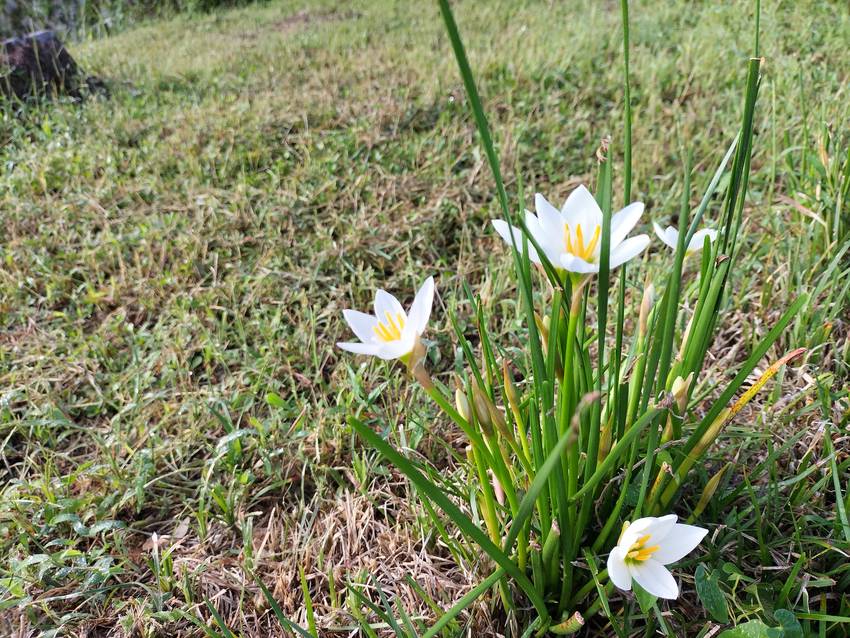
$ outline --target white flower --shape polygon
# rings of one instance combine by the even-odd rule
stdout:
[[[712,243],[717,238],[717,231],[713,229],[702,229],[694,233],[686,249],[686,255],[690,255],[703,249],[704,243],[704,239],[707,235]],[[678,230],[672,226],[668,226],[664,230],[658,223],[653,222],[654,231],[660,240],[675,251],[677,247],[679,234]]]
[[[386,360],[404,358],[412,352],[419,338],[426,329],[431,312],[435,287],[433,277],[429,277],[419,289],[410,307],[409,314],[405,312],[398,300],[391,294],[381,289],[376,291],[374,305],[374,316],[354,310],[343,310],[344,318],[361,342],[341,342],[336,345],[344,350],[360,354],[373,355]]]
[[[673,514],[661,517],[647,517],[638,519],[631,524],[626,523],[616,546],[610,553],[607,564],[609,578],[619,589],[630,590],[634,579],[648,593],[660,598],[673,599],[678,597],[678,586],[672,575],[665,566],[679,560],[692,551],[702,541],[708,530],[694,526],[676,523],[678,517]]]
[[[600,243],[603,215],[595,199],[582,184],[570,194],[560,211],[551,204],[540,194],[535,195],[536,216],[529,211],[525,212],[525,222],[528,229],[555,268],[577,273],[599,273]],[[649,243],[649,237],[645,234],[626,239],[626,235],[634,228],[644,209],[644,205],[636,201],[613,215],[611,221],[610,244],[610,268],[613,269],[641,253]],[[522,233],[503,220],[493,220],[493,226],[500,236],[510,245],[512,232],[518,248],[522,251]],[[529,258],[536,263],[542,263],[533,245],[529,241]]]

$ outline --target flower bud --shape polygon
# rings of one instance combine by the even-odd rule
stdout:
[[[493,425],[490,413],[490,408],[491,402],[487,396],[478,385],[477,381],[472,380],[472,397],[473,401],[472,406],[473,412],[485,436],[491,436],[493,432]]]
[[[431,390],[434,386],[429,374],[425,366],[425,358],[426,350],[421,340],[417,338],[413,349],[407,362],[408,369],[417,382],[426,390]]]
[[[715,419],[694,448],[688,458],[695,457],[697,460],[715,440],[731,415],[732,413],[731,409],[725,407]]]
[[[671,390],[674,400],[678,408],[678,412],[679,416],[683,416],[687,408],[689,391],[693,378],[694,374],[692,371],[684,380],[681,376],[677,376],[673,382]]]
[[[829,141],[830,141],[827,135],[822,134],[818,138],[818,152],[819,158],[821,163],[825,169],[829,166],[830,161],[829,154],[827,149]]]
[[[455,402],[458,412],[467,422],[471,422],[471,412],[469,403],[465,392],[459,387],[455,390]]]
[[[515,444],[515,440],[513,432],[508,427],[504,416],[501,410],[496,407],[492,402],[488,401],[487,405],[490,418],[492,423],[501,436],[512,445]]]
[[[682,361],[686,350],[686,347],[696,314],[694,312],[690,318],[683,333],[681,344],[679,351],[676,356],[677,361]]]
[[[613,419],[609,419],[602,427],[599,441],[598,454],[598,463],[601,463],[609,453],[611,448],[612,440]]]
[[[697,504],[690,518],[693,520],[697,519],[702,514],[706,507],[713,497],[726,471],[731,465],[731,463],[727,463],[715,474],[709,479]]]
[[[505,359],[502,366],[503,376],[503,382],[505,397],[510,406],[512,411],[518,409],[519,403],[517,391],[510,373],[507,362]]]
[[[650,490],[650,501],[652,501],[654,496],[661,488],[667,476],[672,474],[672,467],[666,462],[663,461],[654,482]]]
[[[538,314],[534,312],[534,317],[536,325],[541,337],[544,353],[548,347],[549,335],[549,324],[548,317],[543,318]]]

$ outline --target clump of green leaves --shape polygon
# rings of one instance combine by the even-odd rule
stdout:
[[[520,355],[491,339],[485,309],[474,293],[467,294],[480,345],[480,357],[453,317],[457,340],[465,356],[453,402],[451,390],[429,376],[423,359],[411,359],[412,374],[469,439],[470,475],[476,478],[468,506],[485,522],[482,530],[430,476],[355,417],[349,420],[354,429],[409,477],[432,512],[439,507],[497,566],[477,595],[496,583],[506,612],[520,610],[514,586],[535,609],[533,627],[558,634],[577,633],[584,617],[602,609],[614,624],[609,598],[612,587],[595,563],[611,547],[623,520],[670,512],[693,467],[702,459],[725,426],[786,363],[803,353],[796,349],[770,365],[733,405],[731,401],[806,300],[804,295],[791,305],[749,355],[733,379],[701,414],[693,412],[701,388],[711,388],[720,380],[702,377],[707,354],[724,313],[724,295],[738,258],[753,139],[753,120],[759,83],[758,37],[748,66],[740,131],[711,177],[695,212],[690,209],[692,167],[686,160],[678,236],[672,260],[661,279],[646,287],[638,305],[624,264],[615,279],[609,269],[613,202],[614,148],[606,143],[600,150],[596,197],[603,214],[599,277],[578,276],[551,262],[525,223],[505,189],[495,146],[458,29],[447,0],[441,0],[440,6],[497,189],[497,198],[506,219],[526,232],[511,241],[524,325]],[[706,239],[698,269],[687,270],[689,246],[705,215],[720,193],[720,235],[714,243]],[[628,70],[626,66],[625,164],[625,204],[631,189],[631,121]],[[465,600],[446,614],[426,635],[435,635],[472,600]],[[705,487],[700,512],[716,490],[724,469]],[[654,609],[655,601],[644,592],[637,597],[648,612]],[[623,2],[625,49],[628,54],[628,4]],[[532,267],[530,249],[542,261],[539,270]],[[655,287],[662,291],[659,300],[653,300]]]

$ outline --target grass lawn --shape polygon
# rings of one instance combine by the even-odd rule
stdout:
[[[376,621],[352,590],[380,604],[380,591],[427,625],[490,572],[449,525],[447,544],[402,474],[354,435],[345,416],[357,413],[445,480],[469,509],[465,435],[437,412],[399,366],[348,355],[333,345],[351,336],[340,311],[368,307],[378,286],[408,302],[428,273],[437,279],[438,295],[428,334],[431,370],[448,386],[463,361],[447,313],[455,312],[471,336],[474,328],[462,283],[480,293],[493,337],[516,349],[524,339],[510,253],[488,223],[502,213],[437,4],[379,1],[284,2],[147,23],[108,38],[69,46],[86,70],[109,79],[111,97],[78,104],[55,103],[0,113],[0,592],[0,636],[226,636],[204,601],[237,636],[285,636],[252,574],[269,588],[289,619],[307,626],[306,588],[321,636],[368,635],[358,614]],[[741,252],[696,397],[715,398],[787,307],[804,293],[812,296],[758,366],[752,380],[789,350],[807,347],[729,426],[676,509],[686,519],[710,475],[729,462],[722,486],[700,520],[710,534],[681,570],[683,598],[627,629],[629,635],[711,636],[748,618],[779,625],[775,609],[791,609],[808,635],[850,635],[850,527],[845,510],[850,486],[848,368],[850,364],[850,129],[850,15],[844,2],[763,0],[761,23],[762,76]],[[501,157],[509,197],[531,201],[536,191],[559,203],[580,183],[596,183],[596,148],[610,134],[617,155],[623,114],[621,28],[619,2],[457,1],[454,7]],[[640,229],[674,220],[683,196],[682,165],[687,152],[694,158],[693,208],[739,128],[753,29],[752,3],[638,0],[630,6],[634,157],[632,199],[647,203]],[[521,635],[523,614],[505,618],[494,592],[468,608],[450,635]],[[727,622],[708,612],[692,578],[700,563],[716,578]],[[634,269],[626,286],[627,299],[638,304],[645,281]],[[588,619],[587,635],[615,635],[603,615]],[[612,594],[611,606],[641,615],[631,596]],[[614,169],[614,203],[622,207],[622,171]],[[708,226],[719,221],[719,201],[705,213]]]

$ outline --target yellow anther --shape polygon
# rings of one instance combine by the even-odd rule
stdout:
[[[386,323],[380,322],[372,328],[380,339],[385,342],[395,341],[401,338],[401,334],[405,324],[405,316],[401,313],[397,313],[394,317],[388,310],[385,314],[386,319]]]
[[[655,545],[648,547],[643,547],[651,539],[651,535],[644,535],[634,542],[627,553],[627,558],[639,562],[647,561],[660,547],[659,545]]]
[[[583,233],[580,223],[576,228],[575,242],[573,242],[569,225],[565,223],[564,230],[564,243],[567,252],[587,261],[591,259],[598,243],[601,233],[601,226],[597,225],[593,235],[589,243],[585,246]]]
[[[564,240],[566,251],[571,254],[574,254],[573,246],[572,246],[570,229],[569,224],[564,224]]]
[[[601,227],[597,226],[593,236],[585,251],[584,258],[590,257],[593,253],[599,240],[601,233]]]

